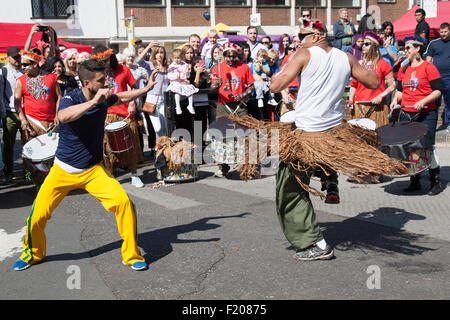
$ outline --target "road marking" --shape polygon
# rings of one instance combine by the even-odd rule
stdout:
[[[22,252],[22,241],[26,231],[26,225],[15,233],[9,234],[3,229],[0,229],[0,262],[7,258],[12,257],[16,254]]]
[[[200,202],[187,198],[175,195],[170,193],[155,189],[152,189],[148,187],[138,188],[135,187],[130,184],[122,184],[127,193],[137,197],[144,200],[150,201],[156,204],[164,207],[170,210],[174,210],[200,206],[205,204]]]

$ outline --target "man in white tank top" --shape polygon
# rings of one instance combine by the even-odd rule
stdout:
[[[317,20],[312,21],[304,21],[298,37],[302,40],[303,48],[299,48],[282,70],[272,78],[271,92],[280,92],[297,76],[300,84],[295,109],[295,124],[298,129],[310,132],[316,132],[327,131],[342,123],[343,119],[342,98],[346,82],[350,76],[354,78],[370,89],[377,89],[379,85],[378,76],[373,72],[364,70],[355,58],[350,55],[328,45],[326,25]],[[296,179],[289,164],[280,161],[277,174],[276,191],[276,204],[278,217],[283,231],[287,239],[297,250],[294,258],[302,261],[333,259],[334,251],[325,241],[319,226],[308,192],[302,188]],[[299,174],[304,185],[309,185],[310,179],[316,169],[312,167],[309,172]]]

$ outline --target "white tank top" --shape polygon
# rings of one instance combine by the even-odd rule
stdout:
[[[299,77],[299,88],[295,108],[295,123],[297,128],[303,130],[310,132],[314,132],[327,130],[341,123],[343,119],[342,99],[344,90],[351,73],[350,65],[347,54],[338,49],[334,48],[328,53],[320,47],[307,48],[310,52],[310,59],[308,64]]]

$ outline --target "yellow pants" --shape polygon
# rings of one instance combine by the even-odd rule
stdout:
[[[61,169],[58,165],[54,164],[43,184],[40,189],[32,207],[31,213],[27,220],[27,229],[23,245],[24,251],[21,257],[22,260],[30,264],[38,263],[46,256],[46,238],[44,230],[47,222],[51,217],[51,214],[65,196],[72,190],[80,188],[88,192],[97,198],[108,212],[115,212],[119,232],[123,242],[121,251],[123,260],[125,263],[130,265],[138,261],[145,261],[139,252],[137,245],[137,232],[136,213],[134,204],[130,199],[118,181],[108,174],[102,165],[98,164],[89,170],[79,174],[70,174]]]

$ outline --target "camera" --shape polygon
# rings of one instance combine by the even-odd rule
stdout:
[[[45,26],[39,25],[38,27],[38,31],[41,32],[45,32],[49,30],[48,27],[49,26]]]

